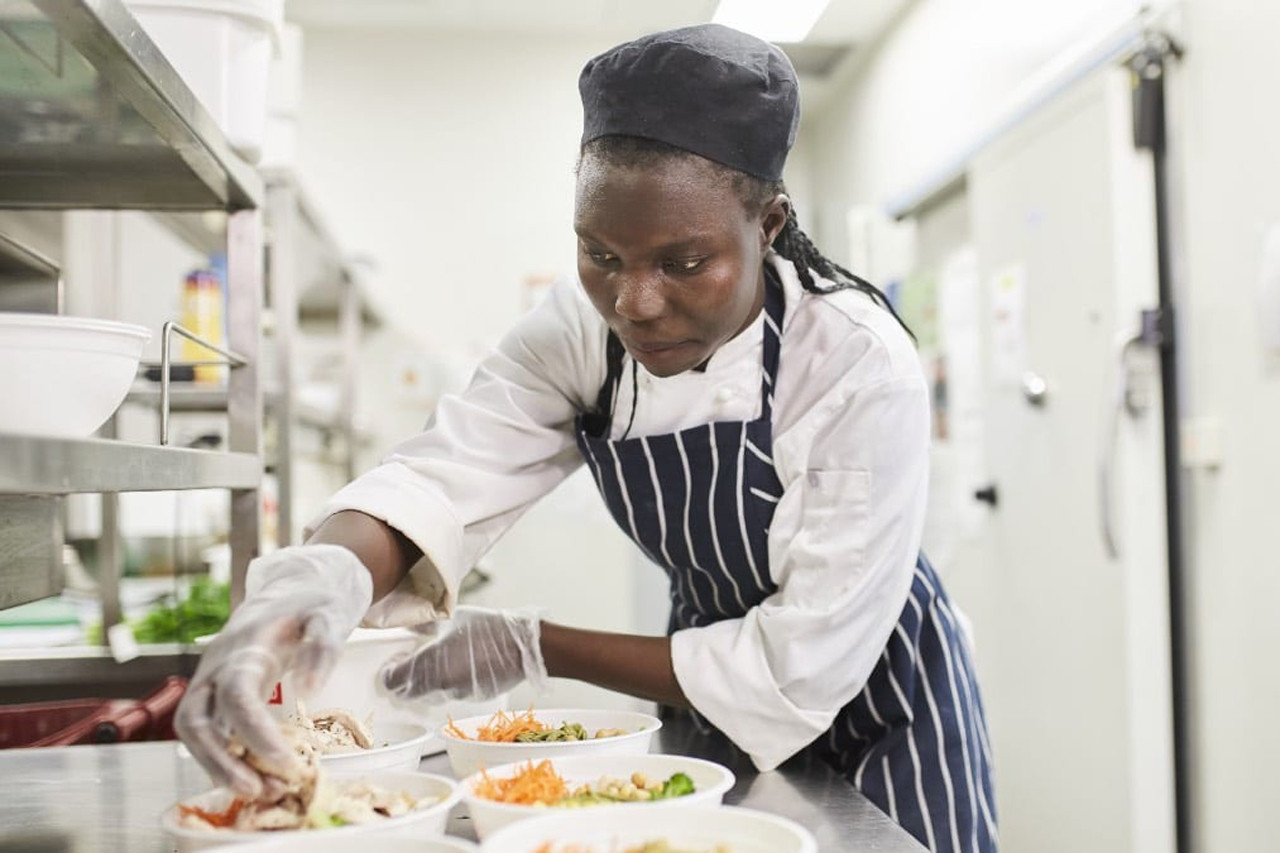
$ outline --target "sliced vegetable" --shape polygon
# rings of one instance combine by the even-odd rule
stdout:
[[[559,742],[587,740],[591,738],[586,729],[579,723],[565,723],[556,729],[549,728],[542,731],[521,733],[514,738],[518,742],[530,743],[537,742]]]
[[[222,828],[232,826],[240,812],[245,806],[247,801],[241,798],[235,798],[226,810],[219,812],[212,812],[193,806],[180,805],[179,809],[182,816],[194,816],[206,822],[215,827]]]
[[[563,778],[557,773],[548,759],[538,763],[528,762],[515,776],[504,779],[495,779],[488,776],[487,772],[481,770],[481,779],[476,788],[477,795],[483,798],[505,803],[529,805],[554,803],[568,796],[567,786]]]
[[[483,742],[515,742],[520,735],[547,731],[550,727],[535,718],[531,708],[520,714],[509,714],[500,710],[484,725],[478,727],[477,735],[473,738],[458,728],[451,717],[444,731],[455,737],[465,740],[477,740]]]

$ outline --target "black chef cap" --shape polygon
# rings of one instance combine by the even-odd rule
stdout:
[[[722,25],[708,24],[655,33],[618,46],[587,62],[578,81],[584,109],[583,144],[604,135],[624,135],[654,139],[766,180],[781,180],[785,158],[796,137],[799,118],[799,97],[795,71],[785,54],[767,42]]]

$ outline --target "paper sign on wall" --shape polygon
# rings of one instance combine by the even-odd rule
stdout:
[[[1028,353],[1026,331],[1026,266],[1021,262],[1011,264],[996,271],[991,280],[991,298],[990,303],[992,338],[992,366],[994,378],[998,384],[1017,384],[1028,366]]]

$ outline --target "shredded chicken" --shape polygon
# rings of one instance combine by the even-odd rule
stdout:
[[[290,723],[299,730],[294,738],[296,742],[309,744],[317,749],[324,755],[346,753],[372,748],[375,744],[368,726],[357,719],[348,711],[341,709],[327,709],[314,714],[308,714],[303,703],[299,700],[295,713],[289,717]]]
[[[400,816],[435,803],[437,798],[416,798],[404,791],[392,792],[374,785],[363,779],[330,779],[323,772],[320,763],[320,749],[306,740],[310,733],[300,727],[291,727],[285,731],[293,740],[298,760],[286,768],[267,767],[241,744],[233,740],[230,751],[264,774],[283,783],[284,791],[278,796],[251,801],[236,798],[225,812],[213,813],[186,806],[180,808],[180,824],[185,827],[211,830],[262,831],[313,829],[364,823]]]

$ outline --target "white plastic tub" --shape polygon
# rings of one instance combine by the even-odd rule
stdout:
[[[283,0],[126,0],[126,5],[223,132],[229,143],[246,159],[255,164],[261,156],[265,134],[269,77],[272,58],[279,52],[283,22]]]
[[[628,734],[612,737],[579,741],[524,743],[500,743],[461,739],[442,729],[439,734],[445,745],[455,776],[460,779],[470,776],[481,768],[495,767],[517,762],[584,755],[642,755],[648,753],[654,733],[662,726],[661,721],[650,715],[637,712],[593,709],[539,709],[534,711],[535,718],[549,726],[555,727],[567,723],[580,723],[589,733],[608,728],[624,729]],[[474,737],[477,728],[488,721],[490,714],[455,720],[455,725],[469,737]]]
[[[44,314],[0,313],[0,432],[75,438],[89,437],[111,416],[128,392],[135,377],[143,348],[152,335],[145,327],[111,321]]]
[[[323,840],[330,843],[346,842],[355,850],[371,849],[366,839],[385,836],[412,837],[439,835],[443,833],[449,812],[460,796],[460,790],[454,782],[444,777],[421,773],[374,772],[361,774],[334,774],[333,778],[364,778],[376,785],[393,790],[403,790],[416,797],[437,797],[438,802],[403,816],[366,824],[311,830],[289,830],[266,832],[240,832],[229,830],[210,830],[186,828],[179,824],[179,805],[195,806],[211,811],[224,811],[235,797],[227,788],[217,788],[184,800],[166,810],[161,817],[161,827],[173,840],[179,853],[183,853],[231,844],[274,839]]]
[[[552,764],[571,792],[580,785],[592,783],[603,777],[629,779],[633,773],[640,772],[651,779],[664,781],[677,773],[686,773],[694,782],[695,792],[676,798],[647,802],[628,803],[623,805],[649,813],[672,808],[713,807],[720,805],[724,796],[733,786],[735,778],[731,771],[716,763],[686,756],[650,754],[646,755],[598,755],[553,759]],[[477,796],[475,790],[482,777],[478,772],[462,781],[463,800],[472,818],[477,834],[482,840],[503,827],[515,822],[548,815],[548,807],[500,803]],[[521,762],[487,770],[491,778],[500,779],[515,776],[525,764]],[[575,807],[572,811],[592,810],[611,806]]]
[[[723,846],[734,853],[817,853],[817,844],[811,832],[795,822],[763,812],[734,807],[706,808],[675,808],[651,811],[623,805],[551,814],[505,827],[487,838],[482,845],[482,853],[584,853],[615,853],[628,847],[664,839],[677,849],[710,850]]]

